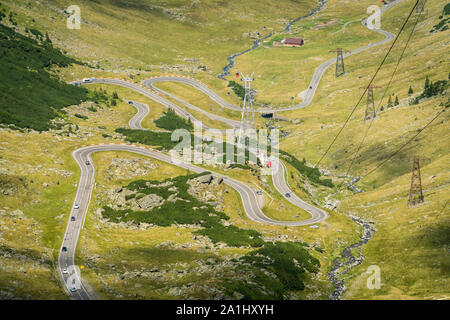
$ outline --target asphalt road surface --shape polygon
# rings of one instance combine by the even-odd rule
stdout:
[[[143,130],[142,126],[141,124],[146,115],[149,113],[149,109],[148,105],[134,101],[126,100],[126,102],[134,106],[137,110],[137,111],[136,115],[131,118],[129,122],[129,127],[132,129],[139,130]]]
[[[94,178],[95,172],[91,157],[92,153],[104,151],[124,151],[131,152],[146,156],[178,166],[197,173],[205,172],[206,170],[192,164],[179,161],[172,161],[171,157],[162,153],[140,146],[111,144],[109,145],[103,145],[83,147],[74,151],[73,156],[81,170],[81,173],[76,196],[70,216],[75,218],[74,222],[70,217],[66,231],[61,248],[65,247],[67,251],[60,251],[58,262],[60,272],[68,291],[73,299],[93,299],[97,298],[86,282],[82,280],[78,272],[71,276],[75,278],[76,283],[80,284],[75,292],[69,291],[73,286],[72,282],[67,280],[71,275],[63,273],[73,265],[79,236],[81,230],[85,219],[95,182]],[[274,225],[295,226],[302,226],[319,222],[327,217],[327,213],[320,209],[312,206],[295,196],[288,188],[284,180],[284,171],[280,169],[279,174],[274,175],[274,184],[279,192],[290,192],[292,195],[289,201],[294,204],[305,208],[305,210],[311,210],[312,218],[304,221],[279,221],[271,219],[264,215],[259,205],[258,198],[256,190],[237,180],[227,177],[215,172],[211,172],[213,176],[219,179],[222,178],[225,183],[237,191],[241,197],[243,206],[246,214],[249,219],[257,222]],[[76,204],[79,208],[75,209]]]
[[[178,161],[174,162],[169,156],[142,146],[109,144],[83,147],[74,151],[73,156],[81,169],[81,173],[76,195],[69,219],[58,259],[59,271],[67,291],[73,299],[82,300],[97,299],[99,298],[87,282],[83,281],[78,270],[73,269],[77,243],[87,212],[95,182],[94,178],[95,172],[91,157],[92,153],[104,151],[127,151],[147,156],[199,173],[207,170],[191,164]],[[311,218],[303,221],[277,221],[265,216],[260,207],[256,190],[239,181],[211,171],[215,177],[224,179],[224,183],[233,188],[240,194],[246,215],[250,219],[257,222],[274,225],[295,226],[301,226],[319,223],[328,217],[326,211],[306,203],[290,190],[285,174],[286,168],[280,161],[274,161],[272,174],[274,186],[288,201],[311,214]],[[160,94],[168,96],[190,109],[203,113],[212,119],[224,122],[233,127],[239,126],[236,121],[211,114],[155,87],[154,83],[164,81],[177,81],[191,85],[207,95],[221,106],[235,110],[242,110],[228,103],[204,85],[192,79],[179,77],[159,77],[143,81],[144,84]],[[121,80],[113,79],[94,79],[89,83],[102,83],[118,85],[132,89],[165,106],[173,109],[179,115],[185,118],[189,118],[193,121],[199,121],[186,110],[154,93],[150,92],[136,84]],[[275,111],[285,111],[301,108],[310,104],[322,76],[327,68],[334,64],[335,59],[330,59],[316,69],[310,84],[312,88],[308,91],[303,102],[297,105],[286,108],[279,109]],[[139,112],[129,121],[130,128],[142,129],[141,122],[148,112],[148,106],[140,103],[132,102]],[[394,34],[381,30],[373,30],[385,35],[385,39],[377,43],[370,44],[345,55],[349,56],[388,42],[394,38]],[[403,0],[397,0],[382,8],[383,12]],[[257,112],[273,112],[273,109],[258,109]],[[202,125],[206,130],[209,127]],[[75,286],[76,290],[71,291]]]
[[[118,79],[94,78],[90,80],[90,82],[84,84],[109,84],[118,85],[135,91],[153,100],[154,101],[174,110],[178,115],[184,118],[189,119],[193,122],[201,122],[190,113],[183,108],[177,105],[155,93],[150,91],[135,83],[130,82]],[[185,106],[202,113],[213,120],[219,121],[224,123],[233,128],[239,127],[240,122],[209,113],[201,109],[186,102],[184,102]],[[204,129],[214,129],[204,124],[202,125]],[[74,81],[73,84],[82,84],[81,81]]]

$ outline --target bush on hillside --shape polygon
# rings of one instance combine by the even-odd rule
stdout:
[[[245,88],[241,85],[238,83],[234,81],[229,81],[228,86],[229,87],[231,87],[233,91],[236,95],[242,99],[244,99],[245,95]]]
[[[283,150],[279,150],[280,154],[284,160],[290,164],[295,168],[303,175],[307,177],[311,182],[328,187],[334,187],[331,179],[320,179],[321,174],[318,168],[312,168],[306,165],[306,160],[300,161],[296,158]]]
[[[428,76],[427,75],[425,82],[424,89],[421,94],[411,101],[410,104],[414,105],[419,103],[421,99],[429,98],[442,94],[449,88],[449,80],[439,80],[433,83],[433,82],[429,80]]]
[[[154,124],[155,123],[157,127],[172,131],[178,129],[185,129],[191,131],[193,130],[193,125],[190,119],[186,120],[177,115],[175,111],[171,108],[169,108],[167,112],[164,112],[163,116],[162,116],[158,119],[154,120]]]

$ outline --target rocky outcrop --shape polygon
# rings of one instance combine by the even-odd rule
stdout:
[[[129,179],[133,177],[145,176],[145,175],[149,174],[151,170],[158,168],[158,165],[148,159],[144,158],[135,158],[131,159],[117,158],[113,158],[110,164],[106,169],[106,174],[115,179]]]
[[[155,207],[162,205],[164,203],[164,199],[161,197],[155,194],[149,194],[139,199],[135,199],[135,201],[131,201],[134,202],[136,205],[135,207],[133,204],[131,209],[136,210],[136,207],[137,206],[140,210],[144,210],[148,211],[154,208]]]
[[[223,192],[220,179],[215,178],[211,175],[206,175],[191,179],[187,182],[190,186],[187,192],[201,201],[214,205],[218,211],[223,211],[224,207]]]

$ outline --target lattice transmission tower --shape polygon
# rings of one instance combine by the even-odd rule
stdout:
[[[343,54],[345,51],[345,53],[349,53],[350,51],[345,50],[341,48],[337,48],[336,50],[331,50],[329,51],[337,54],[336,63],[336,67],[335,76],[338,77],[345,74],[345,70]]]
[[[414,156],[413,159],[412,173],[411,182],[410,192],[408,202],[408,206],[414,206],[420,203],[424,203],[424,198],[422,190],[421,180],[420,167],[420,159],[418,156]]]
[[[360,89],[366,89],[367,87],[367,98],[365,116],[365,121],[371,120],[372,119],[376,117],[376,113],[375,106],[373,89],[376,88],[382,88],[378,86],[369,85],[371,86],[365,87],[360,87]]]
[[[415,9],[415,13],[418,14],[424,14],[425,12],[425,1],[423,0],[419,0],[419,1],[416,6]]]
[[[241,118],[240,132],[242,133],[250,129],[256,129],[253,106],[254,98],[256,94],[256,90],[251,89],[251,82],[254,80],[253,73],[249,76],[242,75],[241,81],[244,81],[245,94],[244,99]]]

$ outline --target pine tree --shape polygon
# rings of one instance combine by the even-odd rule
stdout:
[[[387,108],[391,108],[393,105],[392,104],[392,100],[391,95],[389,95],[388,104],[387,103]]]
[[[45,42],[50,43],[52,43],[50,38],[49,37],[48,33],[46,33],[45,36]]]
[[[395,104],[395,106],[399,105],[399,100],[397,95],[395,98],[394,106]]]
[[[427,75],[425,82],[424,89],[427,89],[429,87],[430,83],[429,77]]]
[[[413,90],[411,86],[410,86],[408,91],[408,95],[409,95],[413,94]]]
[[[433,84],[431,81],[429,81],[423,92],[423,96],[425,97],[429,97],[433,96],[434,85]]]

